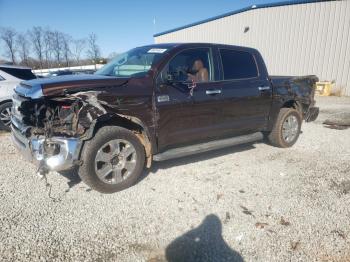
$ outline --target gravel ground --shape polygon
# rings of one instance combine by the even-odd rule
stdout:
[[[27,260],[60,261],[64,260],[85,261],[184,261],[240,261],[350,261],[350,129],[340,130],[327,128],[322,125],[323,121],[350,111],[350,98],[317,98],[322,111],[316,122],[303,125],[301,135],[296,145],[289,149],[280,149],[261,143],[233,148],[155,164],[137,185],[122,192],[110,195],[105,195],[92,191],[73,174],[59,175],[55,173],[49,175],[46,183],[35,175],[35,168],[22,160],[12,146],[8,135],[0,134],[1,165],[0,170],[0,254],[2,261]]]

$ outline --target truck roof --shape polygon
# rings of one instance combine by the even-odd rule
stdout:
[[[146,45],[143,47],[158,48],[166,48],[185,47],[189,47],[204,46],[208,46],[225,48],[233,47],[235,48],[248,50],[253,51],[257,51],[256,49],[249,47],[235,45],[231,45],[215,43],[197,42],[187,42],[185,43],[160,43],[156,44]]]

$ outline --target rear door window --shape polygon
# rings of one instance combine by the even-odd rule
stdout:
[[[255,59],[253,55],[249,52],[233,50],[229,49],[220,49],[220,54],[222,63],[223,71],[223,79],[226,80],[242,79],[253,78],[258,76],[258,71]]]

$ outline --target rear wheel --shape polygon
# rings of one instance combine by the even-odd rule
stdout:
[[[299,112],[292,108],[281,108],[279,114],[272,130],[267,137],[270,143],[275,146],[285,148],[290,147],[295,144],[299,136],[301,128],[302,119]]]
[[[0,129],[7,131],[10,131],[11,121],[11,114],[12,102],[7,102],[5,103],[0,105]]]
[[[92,140],[88,141],[84,146],[81,159],[83,160],[83,164],[79,169],[79,175],[83,181],[93,189],[102,193],[113,193],[127,188],[133,185],[138,179],[142,173],[145,162],[145,153],[143,145],[132,131],[121,127],[115,127],[107,126],[100,129]]]

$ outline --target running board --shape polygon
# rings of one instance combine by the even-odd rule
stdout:
[[[160,161],[187,156],[195,154],[223,148],[232,146],[237,145],[258,141],[263,139],[263,135],[260,131],[252,134],[239,136],[225,139],[212,141],[195,145],[171,149],[153,156],[153,161]]]

